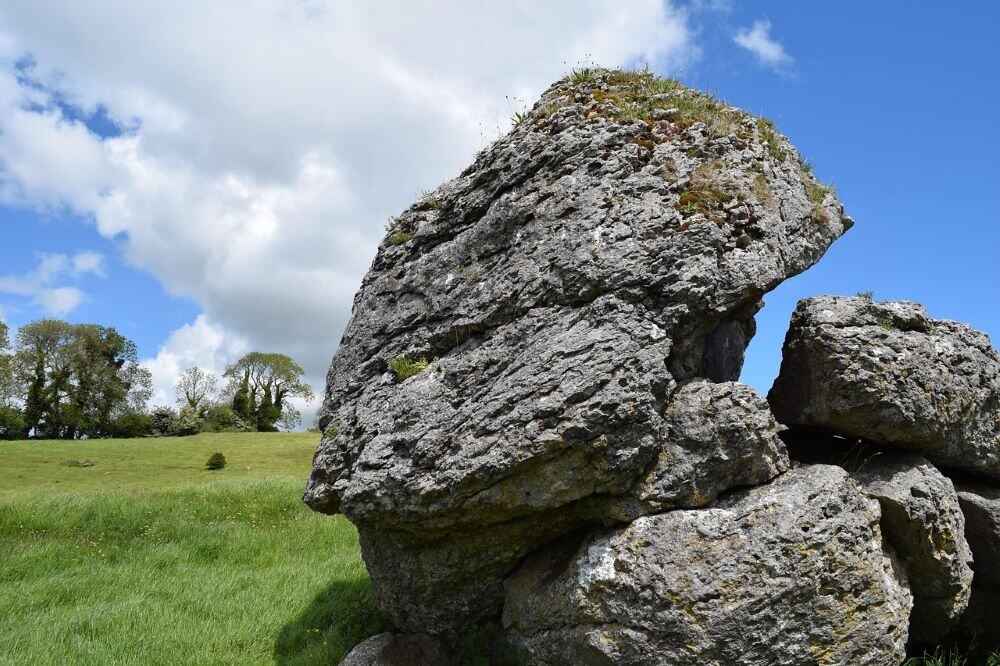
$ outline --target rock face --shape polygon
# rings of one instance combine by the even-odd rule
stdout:
[[[371,637],[354,647],[341,661],[339,666],[448,666],[450,659],[447,648],[441,641],[425,634],[394,634],[390,632],[384,632]]]
[[[1000,479],[1000,359],[986,335],[956,322],[931,319],[921,305],[906,301],[878,303],[865,298],[824,296],[802,300],[796,309],[785,341],[780,375],[767,397],[778,420],[789,426],[819,428],[920,452],[933,462]]]
[[[789,463],[786,447],[777,435],[780,428],[768,409],[766,401],[750,387],[735,382],[715,383],[695,381],[677,391],[665,412],[661,448],[656,462],[648,475],[634,486],[631,493],[643,506],[634,514],[650,513],[673,507],[697,507],[707,505],[721,493],[731,488],[760,484],[787,470]]]
[[[973,573],[970,564],[973,557],[966,539],[966,524],[953,483],[920,456],[894,455],[880,455],[867,461],[851,475],[865,494],[880,501],[882,516],[880,523],[884,539],[898,555],[901,564],[906,571],[914,601],[910,624],[910,639],[918,642],[933,643],[955,628],[969,601]]]
[[[965,480],[956,483],[961,510],[964,512],[966,536],[974,558],[975,582],[979,584],[1000,587],[1000,487],[981,482]]]
[[[397,217],[355,299],[353,315],[331,366],[320,422],[324,432],[304,499],[317,511],[343,513],[358,526],[379,609],[399,629],[436,632],[494,616],[501,611],[504,578],[526,554],[583,525],[613,524],[671,508],[704,506],[727,488],[765,482],[788,466],[765,403],[748,389],[730,383],[689,385],[696,378],[726,383],[737,378],[762,294],[813,264],[852,223],[831,191],[819,185],[771,125],[651,74],[587,70],[553,85],[514,131],[483,152],[467,170]]]
[[[1000,486],[988,484],[982,481],[964,479],[956,483],[960,505],[965,517],[966,537],[973,553],[975,575],[968,609],[962,619],[962,631],[983,640],[1000,643],[1000,592]]]
[[[841,468],[819,465],[796,468],[768,485],[737,494],[708,509],[675,511],[638,518],[626,527],[589,534],[581,541],[565,540],[530,556],[510,579],[503,621],[542,664],[899,664],[903,659],[911,600],[902,574],[882,547],[879,503],[864,496]]]

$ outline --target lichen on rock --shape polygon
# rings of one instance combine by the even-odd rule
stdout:
[[[931,464],[919,456],[885,454],[868,461],[851,475],[865,494],[879,501],[882,513],[881,526],[884,540],[893,548],[906,572],[914,599],[914,605],[910,623],[910,640],[929,644],[940,639],[956,627],[969,602],[973,573],[970,565],[973,557],[966,539],[965,521],[953,483]]]
[[[763,294],[810,266],[853,224],[831,191],[817,199],[815,178],[802,168],[793,147],[766,123],[706,95],[644,72],[585,70],[554,84],[510,132],[480,154],[469,168],[399,215],[356,296],[353,313],[329,372],[320,425],[337,424],[319,444],[305,498],[318,511],[343,513],[358,526],[379,609],[397,628],[436,632],[498,615],[506,576],[526,554],[581,526],[611,524],[670,508],[704,505],[731,487],[764,483],[788,465],[765,404],[742,388],[700,390],[707,406],[717,399],[765,430],[753,433],[723,419],[724,445],[712,445],[698,432],[673,433],[668,409],[695,378],[725,383],[737,378]],[[388,369],[389,359],[438,359],[406,379]]]
[[[824,296],[801,300],[793,315],[784,346],[781,370],[768,398],[777,419],[788,426],[818,428],[918,452],[936,464],[1000,478],[1000,359],[987,336],[964,324],[930,318],[922,305],[909,301],[877,302],[861,297]]]
[[[879,504],[863,495],[841,468],[816,464],[793,469],[767,485],[741,492],[707,509],[674,511],[638,518],[626,527],[594,532],[579,539],[561,541],[529,557],[510,579],[503,619],[517,641],[529,648],[540,664],[898,664],[903,660],[911,601],[905,576],[882,545]]]

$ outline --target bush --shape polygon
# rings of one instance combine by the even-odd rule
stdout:
[[[236,414],[231,405],[223,403],[219,403],[210,407],[205,413],[201,429],[202,432],[211,432],[215,433],[224,432],[250,432],[254,428]]]
[[[137,411],[128,411],[118,417],[111,423],[109,435],[116,438],[134,438],[147,436],[152,433],[152,420],[150,415]]]
[[[216,452],[211,455],[208,460],[205,467],[206,470],[220,470],[226,467],[226,460],[224,455],[220,452]]]
[[[201,431],[203,420],[196,410],[190,407],[186,406],[179,411],[176,421],[174,433],[177,436],[184,436],[195,435]]]
[[[151,434],[155,436],[174,436],[176,433],[178,416],[177,411],[170,407],[162,406],[154,409],[150,415],[151,423]]]
[[[23,436],[24,421],[22,412],[16,408],[0,406],[0,440],[10,440],[19,439]]]

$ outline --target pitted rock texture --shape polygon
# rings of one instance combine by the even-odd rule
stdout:
[[[660,452],[647,474],[618,495],[596,494],[571,502],[541,520],[531,517],[505,522],[501,530],[490,524],[465,528],[459,532],[422,540],[410,536],[403,546],[393,538],[393,531],[361,531],[361,546],[383,608],[394,608],[394,621],[409,627],[441,612],[432,604],[416,603],[414,599],[432,599],[441,594],[439,580],[466,593],[448,611],[471,615],[478,599],[496,599],[495,612],[499,614],[503,577],[525,553],[525,544],[536,544],[593,521],[608,523],[631,520],[637,516],[676,506],[702,507],[729,488],[763,483],[790,467],[785,446],[777,435],[779,428],[762,397],[749,387],[735,382],[716,384],[696,380],[677,391],[663,416]],[[594,460],[549,460],[546,468],[532,471],[534,479],[527,481],[512,480],[510,488],[497,490],[509,494],[534,492],[531,484],[572,486],[577,466],[604,464],[596,452]]]
[[[397,217],[355,299],[353,314],[329,372],[320,422],[324,432],[304,499],[318,511],[343,513],[358,526],[379,609],[395,626],[412,631],[441,631],[499,613],[503,578],[524,555],[579,525],[614,522],[670,506],[699,506],[730,486],[764,482],[783,467],[772,442],[748,471],[734,468],[698,435],[673,441],[665,413],[679,387],[698,377],[719,381],[736,380],[763,294],[813,264],[851,224],[838,200],[801,167],[795,151],[764,122],[649,74],[597,71],[555,83],[515,129],[479,155],[472,166]],[[692,478],[699,455],[715,456],[716,466],[734,477]],[[387,363],[426,358],[428,368],[401,381]],[[682,455],[668,459],[661,454],[671,447]],[[731,454],[746,459],[746,445]]]
[[[940,639],[956,626],[968,604],[973,576],[971,565],[973,557],[966,539],[966,524],[953,483],[925,459],[914,455],[881,454],[866,461],[850,474],[865,494],[879,501],[882,513],[881,526],[883,537],[898,556],[900,563],[906,571],[914,601],[910,624],[910,640],[929,644]]]
[[[879,526],[880,504],[864,495],[840,467],[817,465],[794,468],[769,484],[736,494],[705,510],[680,510],[638,518],[626,527],[589,533],[582,540],[568,538],[529,557],[510,578],[503,618],[514,638],[530,651],[536,664],[561,664],[899,664],[903,659],[911,600],[902,571],[894,564],[891,552],[884,550]]]
[[[676,393],[664,415],[665,426],[657,462],[647,477],[637,484],[631,492],[644,506],[638,513],[650,513],[673,507],[697,507],[707,505],[721,493],[730,488],[760,484],[789,469],[788,453],[778,434],[780,427],[771,413],[765,400],[750,387],[736,382],[715,383],[696,381],[685,386]]]
[[[819,428],[919,452],[935,463],[1000,478],[1000,360],[987,335],[957,322],[930,319],[922,305],[908,301],[876,302],[860,297],[823,296],[799,301],[785,340],[780,374],[767,397],[778,420],[789,426]]]

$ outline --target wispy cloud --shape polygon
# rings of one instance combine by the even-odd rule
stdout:
[[[794,60],[785,50],[781,43],[770,35],[771,25],[770,21],[766,19],[761,19],[754,22],[750,28],[744,28],[739,30],[734,37],[735,43],[750,52],[758,62],[775,70],[780,73],[784,73]]]
[[[47,314],[65,315],[77,308],[87,295],[80,289],[65,282],[91,274],[103,277],[105,273],[104,264],[104,256],[96,252],[84,251],[71,256],[64,254],[38,253],[39,263],[34,269],[22,275],[0,275],[0,293],[28,297]]]
[[[82,251],[75,254],[71,259],[72,265],[72,274],[78,277],[90,274],[105,278],[106,274],[104,263],[104,255],[100,253],[91,251]]]

